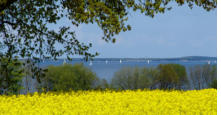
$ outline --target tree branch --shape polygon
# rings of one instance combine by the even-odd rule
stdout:
[[[12,4],[18,0],[6,0],[6,2],[1,2],[0,5],[0,12],[4,11],[4,10]]]
[[[3,24],[6,23],[12,25],[13,26],[17,24],[15,23],[14,23],[7,21],[3,21],[2,25]]]

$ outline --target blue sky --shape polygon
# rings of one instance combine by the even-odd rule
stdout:
[[[102,31],[95,25],[90,24],[86,25],[87,24],[82,25],[76,30],[77,38],[81,41],[86,43],[91,42],[94,46],[89,50],[92,52],[98,51],[101,54],[97,57],[104,58],[112,58],[117,57],[121,58],[128,57],[132,58],[151,57],[157,57],[161,58],[170,57],[195,56],[217,56],[217,13],[216,9],[212,11],[208,12],[203,9],[199,7],[194,7],[192,10],[186,6],[179,7],[176,5],[174,5],[172,10],[168,11],[163,14],[157,14],[153,19],[137,12],[129,15],[128,23],[132,26],[132,30],[130,31],[120,33],[117,37],[117,40],[115,44],[111,43],[107,43],[101,39]]]

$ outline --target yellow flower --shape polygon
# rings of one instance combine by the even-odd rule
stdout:
[[[43,92],[42,94],[34,93],[33,95],[29,94],[28,95],[10,96],[0,95],[0,115],[14,114],[27,115],[36,115],[43,114],[47,115],[54,114],[58,115],[73,114],[92,115],[90,114],[105,115],[109,114],[114,115],[141,115],[145,114],[152,115],[158,114],[159,115],[163,115],[167,114],[174,115],[186,114],[191,115],[195,115],[199,114],[206,115],[208,114],[213,115],[217,115],[217,90],[213,89],[206,89],[202,90],[180,91],[143,90],[139,90],[135,91],[128,90],[119,92],[106,90],[107,91],[83,91],[63,93],[55,93],[51,92],[44,94]]]

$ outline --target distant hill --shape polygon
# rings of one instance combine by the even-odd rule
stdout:
[[[155,61],[205,61],[209,60],[212,61],[216,61],[217,59],[217,57],[200,56],[199,56],[187,56],[185,57],[168,58],[94,58],[93,62],[94,61],[107,61],[105,60],[112,61],[120,61],[118,60],[127,61],[144,61],[148,60]],[[79,61],[83,61],[83,59],[81,58],[75,58],[72,60]],[[61,60],[63,60],[62,58]]]
[[[150,60],[156,60],[160,61],[164,60],[167,61],[165,60],[172,61],[185,61],[183,60],[188,61],[202,61],[206,60],[204,61],[209,60],[215,60],[213,61],[217,60],[217,57],[213,57],[201,56],[187,56],[185,57],[171,58],[153,58]]]

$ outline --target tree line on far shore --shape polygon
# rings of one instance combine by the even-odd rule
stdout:
[[[156,67],[126,67],[122,68],[115,73],[110,83],[109,83],[104,79],[99,79],[96,74],[82,64],[76,64],[74,65],[68,64],[57,66],[51,66],[47,67],[45,74],[37,80],[37,84],[36,88],[38,92],[57,91],[66,91],[75,90],[73,91],[82,90],[102,90],[106,89],[117,90],[124,90],[131,89],[129,90],[144,89],[159,89],[168,90],[172,89],[179,90],[198,89],[196,90],[207,88],[217,88],[217,69],[216,65],[207,65],[209,64],[202,65],[198,65],[188,68],[188,75],[186,69],[183,65],[177,64],[160,64]],[[27,66],[22,66],[22,64],[19,60],[15,60],[11,65],[7,65],[7,59],[3,60],[2,58],[0,69],[0,88],[1,94],[19,94],[22,89],[26,93],[30,92],[30,81],[35,74],[31,72],[30,68]],[[5,70],[11,70],[6,72]]]

